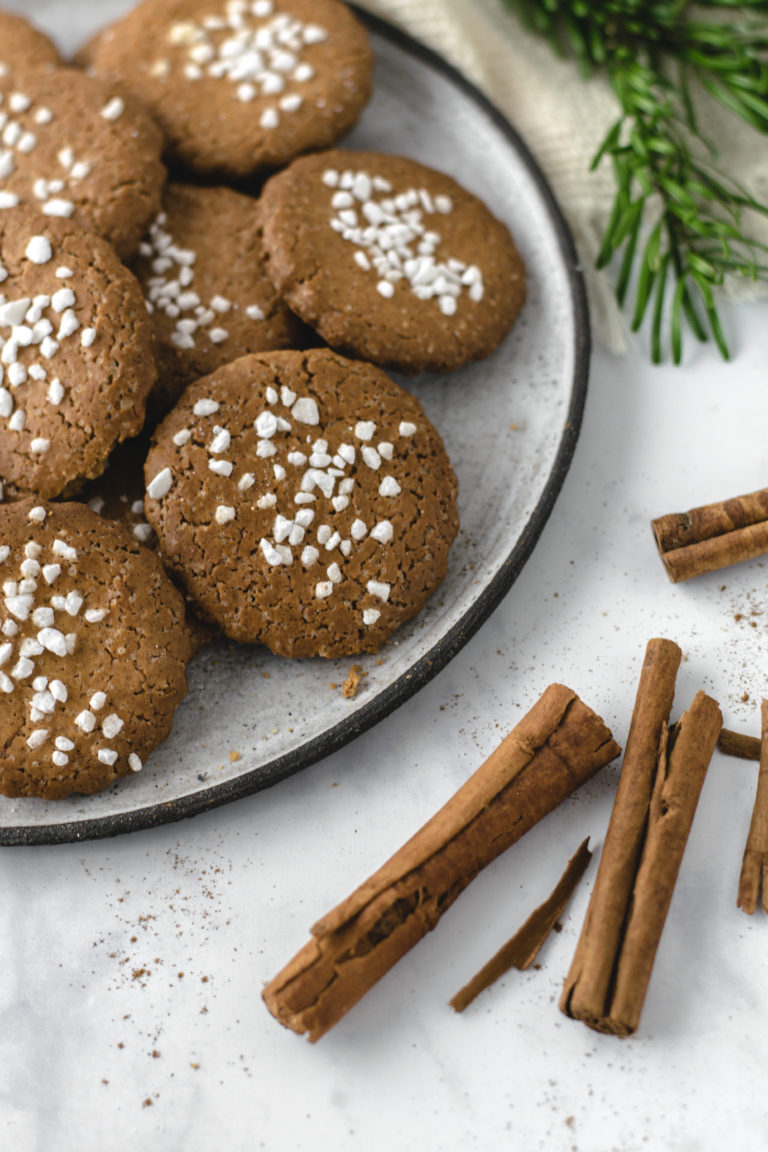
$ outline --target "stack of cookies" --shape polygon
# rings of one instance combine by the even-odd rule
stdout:
[[[400,625],[418,612],[445,575],[449,550],[458,530],[457,481],[441,439],[417,400],[384,372],[446,372],[488,355],[507,334],[524,302],[524,268],[507,228],[455,180],[405,157],[333,148],[359,117],[371,93],[372,56],[365,30],[339,0],[146,0],[87,44],[70,68],[45,36],[18,17],[0,12],[0,690],[0,793],[52,798],[98,790],[141,767],[150,749],[168,735],[193,651],[218,633],[290,657],[337,657],[378,650]]]

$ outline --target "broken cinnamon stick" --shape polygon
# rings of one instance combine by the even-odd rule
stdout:
[[[764,699],[761,705],[761,749],[756,796],[740,876],[738,898],[738,906],[750,915],[755,911],[762,891],[762,908],[768,913],[768,701]]]
[[[676,644],[659,639],[649,641],[639,685],[621,774],[600,864],[582,932],[560,1002],[561,1011],[599,1031],[626,1037],[637,1029],[655,957],[703,781],[723,721],[717,703],[699,691],[691,707],[672,730],[668,724],[681,652]]]
[[[457,1012],[461,1012],[472,1003],[477,996],[513,967],[523,971],[530,966],[556,923],[559,919],[592,858],[592,854],[588,849],[589,838],[586,838],[568,864],[556,887],[550,895],[528,918],[518,931],[451,1000],[450,1004]]]
[[[669,514],[653,520],[651,524],[661,558],[671,581],[680,582],[763,554],[768,552],[768,488],[753,493],[692,509],[687,512]]]
[[[717,746],[720,751],[726,755],[747,760],[759,761],[761,754],[761,739],[723,728],[718,739]]]
[[[312,938],[263,991],[266,1006],[281,1023],[316,1042],[415,944],[436,925],[442,915],[479,872],[621,751],[601,719],[564,685],[552,684],[504,741],[437,814],[382,867],[312,928]]]

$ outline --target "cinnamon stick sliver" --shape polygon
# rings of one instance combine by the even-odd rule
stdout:
[[[723,728],[718,738],[717,747],[723,754],[742,759],[759,761],[761,754],[761,739]]]
[[[576,853],[569,862],[558,884],[550,895],[528,918],[518,931],[464,987],[451,999],[450,1004],[457,1012],[461,1012],[472,1003],[478,995],[513,967],[523,971],[529,967],[560,917],[591,860],[592,854],[588,849],[588,837],[582,843]]]
[[[405,953],[436,925],[441,916],[478,873],[621,750],[600,718],[564,685],[552,684],[504,741],[437,814],[382,867],[312,928],[312,938],[263,991],[266,1006],[281,1023],[315,1041],[331,1028]]]
[[[661,557],[670,580],[678,582],[746,560],[751,559],[768,552],[768,488],[753,493],[693,509],[687,512],[668,514],[652,521],[651,525]]]
[[[723,720],[718,705],[701,691],[673,730],[667,726],[681,650],[666,640],[651,640],[647,647],[620,779],[595,883],[582,932],[560,1002],[561,1011],[597,1030],[625,1037],[636,1030],[656,953],[700,791]]]
[[[739,880],[738,906],[750,915],[754,912],[759,901],[762,887],[762,908],[768,913],[768,701],[764,699],[761,705],[761,749],[756,796]]]

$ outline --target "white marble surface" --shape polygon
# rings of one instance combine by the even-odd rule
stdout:
[[[511,973],[459,1018],[446,1001],[513,931],[551,888],[572,851],[587,832],[599,846],[609,815],[616,769],[607,770],[476,879],[434,932],[394,969],[336,1029],[314,1046],[281,1028],[262,1006],[260,988],[306,939],[310,924],[382,862],[469,775],[553,678],[571,684],[624,741],[644,645],[651,634],[676,638],[687,654],[678,679],[677,712],[704,686],[721,701],[727,724],[758,732],[758,699],[766,690],[766,561],[673,588],[662,571],[647,525],[651,516],[751,490],[766,484],[768,305],[725,310],[735,349],[731,365],[693,348],[685,369],[651,369],[638,349],[622,360],[596,353],[583,435],[561,498],[525,571],[502,606],[453,663],[397,713],[331,758],[269,791],[187,822],[110,841],[0,851],[0,1147],[15,1152],[163,1149],[202,1152],[212,1149],[452,1150],[509,1148],[553,1152],[708,1152],[728,1147],[763,1152],[768,1124],[765,1085],[768,1009],[768,921],[735,908],[736,885],[756,780],[756,765],[715,756],[707,777],[636,1038],[625,1041],[600,1036],[561,1016],[556,1004],[591,889],[594,865],[535,970]]]

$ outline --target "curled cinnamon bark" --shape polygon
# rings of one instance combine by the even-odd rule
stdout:
[[[768,700],[763,700],[761,706],[761,731],[762,735],[757,790],[748,837],[744,853],[739,883],[738,906],[750,915],[755,911],[762,891],[762,908],[768,913]]]
[[[768,552],[768,488],[753,493],[692,509],[687,512],[669,514],[653,520],[651,524],[660,554],[670,580],[678,582],[746,560],[751,559]]]
[[[415,944],[436,925],[442,915],[479,872],[620,751],[603,721],[566,686],[552,684],[504,741],[437,814],[381,868],[312,928],[312,938],[262,992],[267,1007],[280,1022],[316,1042]]]
[[[560,1002],[561,1011],[599,1031],[624,1036],[636,1031],[657,949],[703,780],[723,721],[717,703],[700,691],[678,724],[670,730],[668,722],[681,653],[677,645],[665,640],[651,640],[648,644],[619,783],[600,864],[582,932]]]
[[[457,1012],[461,1012],[472,1003],[477,996],[513,967],[523,971],[530,966],[553,928],[561,916],[591,859],[587,838],[582,843],[576,853],[570,860],[561,878],[552,893],[528,918],[518,931],[451,1000],[450,1004]]]

